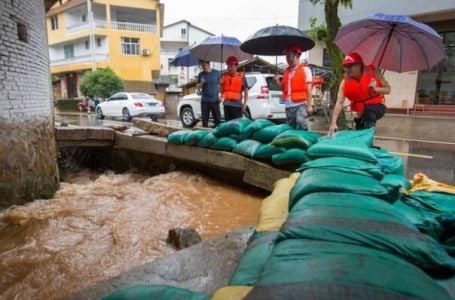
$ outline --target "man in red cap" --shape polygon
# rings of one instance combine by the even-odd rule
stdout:
[[[376,126],[376,121],[384,116],[386,109],[384,95],[389,94],[391,90],[390,86],[377,69],[371,65],[365,66],[360,55],[356,53],[351,53],[346,55],[342,63],[343,68],[345,72],[344,78],[340,85],[336,104],[333,113],[329,132],[329,136],[338,130],[337,119],[343,107],[344,100],[347,98],[350,102],[351,111],[354,113],[354,120],[356,124],[356,130],[370,128]]]
[[[283,92],[282,97],[285,101],[287,123],[296,129],[308,130],[308,115],[313,112],[312,96],[311,92],[312,88],[312,79],[313,81],[311,70],[304,64],[300,63],[300,58],[302,51],[301,47],[295,45],[287,48],[284,51],[289,66],[284,73],[282,82],[280,82],[277,74],[275,77],[275,81],[281,88]]]
[[[247,109],[248,93],[248,86],[243,72],[237,72],[238,62],[239,64],[237,57],[231,55],[226,61],[227,68],[227,72],[222,77],[220,81],[220,88],[221,100],[224,106],[224,116],[226,121],[242,117],[243,112]]]

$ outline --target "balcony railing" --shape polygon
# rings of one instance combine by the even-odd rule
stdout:
[[[54,67],[77,64],[92,63],[92,55],[88,54],[90,55],[84,55],[76,56],[72,58],[63,59],[51,60],[50,63],[50,67]],[[95,54],[95,59],[97,63],[101,62],[102,63],[107,63],[109,58],[109,54]]]
[[[79,23],[66,28],[68,34],[72,34],[88,30],[90,30],[90,23],[86,22],[82,23]],[[106,20],[94,20],[96,30],[97,29],[107,29],[107,24]]]
[[[112,21],[111,24],[111,29],[113,30],[122,31],[143,32],[156,32],[156,25],[146,24],[137,23],[123,22]]]

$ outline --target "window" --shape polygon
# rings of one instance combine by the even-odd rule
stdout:
[[[102,43],[101,45],[101,38],[97,38],[96,41],[97,47],[101,47]]]
[[[248,89],[250,89],[256,84],[257,80],[255,77],[246,77],[246,81],[247,83]]]
[[[86,40],[85,43],[85,49],[88,49],[86,50],[90,49],[90,44],[89,40]]]
[[[82,22],[86,22],[87,20],[86,14],[84,14],[81,16]]]
[[[64,45],[64,53],[65,59],[75,58],[74,57],[74,49],[73,44],[68,44],[70,45]]]
[[[17,22],[17,30],[18,38],[19,40],[24,42],[28,42],[28,35],[27,26],[25,24]]]
[[[181,33],[182,35],[186,35],[186,28],[181,28]]]
[[[168,58],[168,71],[172,71],[171,70],[173,66],[172,64],[173,58]]]
[[[130,95],[133,97],[131,98],[139,100],[144,99],[144,100],[147,99],[154,99],[151,95],[144,93],[135,93]]]
[[[51,29],[53,30],[57,30],[58,28],[58,16],[53,16],[53,18],[52,16],[50,20],[51,22]]]
[[[122,37],[121,42],[121,48],[122,54],[129,55],[139,55],[140,53],[140,42],[139,38],[130,38]]]

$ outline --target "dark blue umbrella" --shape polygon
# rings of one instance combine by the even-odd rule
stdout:
[[[191,48],[190,51],[191,55],[192,55],[198,59],[203,60],[215,62],[219,62],[224,63],[229,56],[236,56],[240,62],[241,61],[252,58],[252,55],[244,52],[239,48],[241,43],[237,38],[233,37],[226,36],[220,35],[222,36],[212,36],[208,37],[203,41],[199,44]]]
[[[171,63],[174,66],[191,67],[199,64],[199,60],[194,57],[190,54],[190,50],[193,46],[186,46],[188,47],[181,48],[179,52],[176,55]]]
[[[430,69],[439,62],[446,57],[441,36],[433,29],[429,26],[425,24],[417,22],[407,16],[401,15],[390,15],[379,13],[368,18],[350,23],[340,28],[335,39],[335,44],[345,53],[356,52],[361,55],[365,63],[370,64],[382,69],[399,72],[415,71],[419,70]]]

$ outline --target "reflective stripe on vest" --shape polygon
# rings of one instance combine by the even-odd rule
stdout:
[[[238,101],[240,101],[242,96],[243,82],[244,73],[238,73],[237,75],[233,76],[229,74],[224,74],[223,77],[223,96],[225,100]]]
[[[383,85],[379,79],[375,78],[374,67],[370,65],[365,67],[364,71],[359,81],[356,80],[345,75],[344,90],[344,96],[350,100],[351,109],[356,112],[362,113],[364,111],[365,105],[375,104],[379,104],[384,102],[384,96],[375,92],[369,87],[371,80],[376,80],[376,87],[382,87]]]
[[[300,64],[296,69],[294,74],[291,79],[291,89],[289,92],[289,80],[291,69],[289,66],[285,71],[283,77],[283,91],[282,96],[284,100],[290,98],[294,102],[303,102],[307,101],[308,97],[308,89],[306,79],[306,75],[303,64]]]

